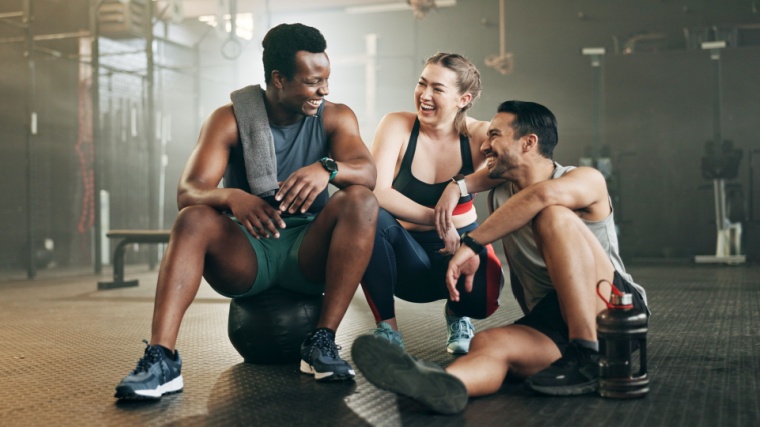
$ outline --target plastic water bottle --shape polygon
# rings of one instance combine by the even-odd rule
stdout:
[[[647,363],[646,336],[648,328],[648,318],[647,314],[633,307],[631,294],[622,292],[610,283],[612,293],[609,302],[604,299],[608,307],[597,316],[598,338],[605,348],[600,358],[600,371],[599,394],[604,397],[617,398],[637,398],[645,396],[649,390],[649,379],[647,375]],[[639,349],[639,356],[638,371],[634,372],[634,352]],[[601,281],[597,286],[597,293],[601,296],[599,292],[599,284],[607,281]]]

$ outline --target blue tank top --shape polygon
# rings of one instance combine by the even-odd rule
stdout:
[[[436,205],[442,194],[445,188],[450,182],[449,180],[443,182],[432,184],[426,183],[419,180],[413,176],[411,169],[416,147],[419,131],[420,124],[419,119],[416,119],[411,133],[406,151],[404,155],[400,169],[392,184],[393,188],[420,205],[431,207]],[[467,136],[460,134],[460,148],[462,160],[462,167],[459,172],[465,176],[474,172],[469,140]],[[472,194],[459,199],[460,204],[468,201],[472,199]]]
[[[313,163],[328,155],[328,139],[323,127],[322,117],[324,106],[324,101],[314,116],[306,116],[297,123],[286,126],[280,126],[270,125],[274,141],[277,165],[277,181],[283,181],[300,168]],[[238,188],[250,193],[250,188],[247,180],[243,155],[242,142],[232,148],[223,181],[225,188]],[[309,209],[309,213],[317,213],[323,208],[329,197],[327,187],[315,200]],[[263,198],[274,207],[278,207],[280,202],[275,201],[273,196]]]

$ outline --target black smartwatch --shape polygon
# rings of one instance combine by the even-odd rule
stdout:
[[[323,157],[325,158],[320,159],[320,162],[325,169],[330,173],[329,181],[332,181],[337,174],[338,170],[337,163],[333,159],[328,157]]]
[[[460,240],[461,244],[463,244],[471,248],[476,254],[480,254],[485,248],[485,246],[479,243],[466,233],[461,235]]]

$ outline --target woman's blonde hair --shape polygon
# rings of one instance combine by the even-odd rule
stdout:
[[[473,63],[463,56],[458,54],[439,52],[427,59],[425,66],[433,64],[440,65],[454,72],[457,77],[457,88],[460,94],[469,93],[473,96],[469,103],[459,110],[455,118],[455,129],[461,134],[469,137],[466,121],[466,112],[473,104],[480,94],[481,90],[481,80],[479,72]]]

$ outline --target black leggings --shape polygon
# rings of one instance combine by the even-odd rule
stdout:
[[[451,255],[443,255],[438,252],[444,245],[435,230],[424,232],[412,232],[405,230],[389,212],[381,208],[379,213],[373,252],[362,282],[362,287],[376,321],[386,320],[395,317],[394,295],[409,302],[424,303],[449,298],[449,294],[445,281],[445,275]],[[460,302],[449,302],[449,309],[458,316],[467,316],[481,319],[489,316],[499,307],[499,296],[504,283],[504,279],[500,262],[491,245],[487,245],[487,249],[480,254],[480,266],[475,275],[472,293],[464,292],[464,277],[459,280]],[[457,230],[460,234],[477,228],[477,222]]]

